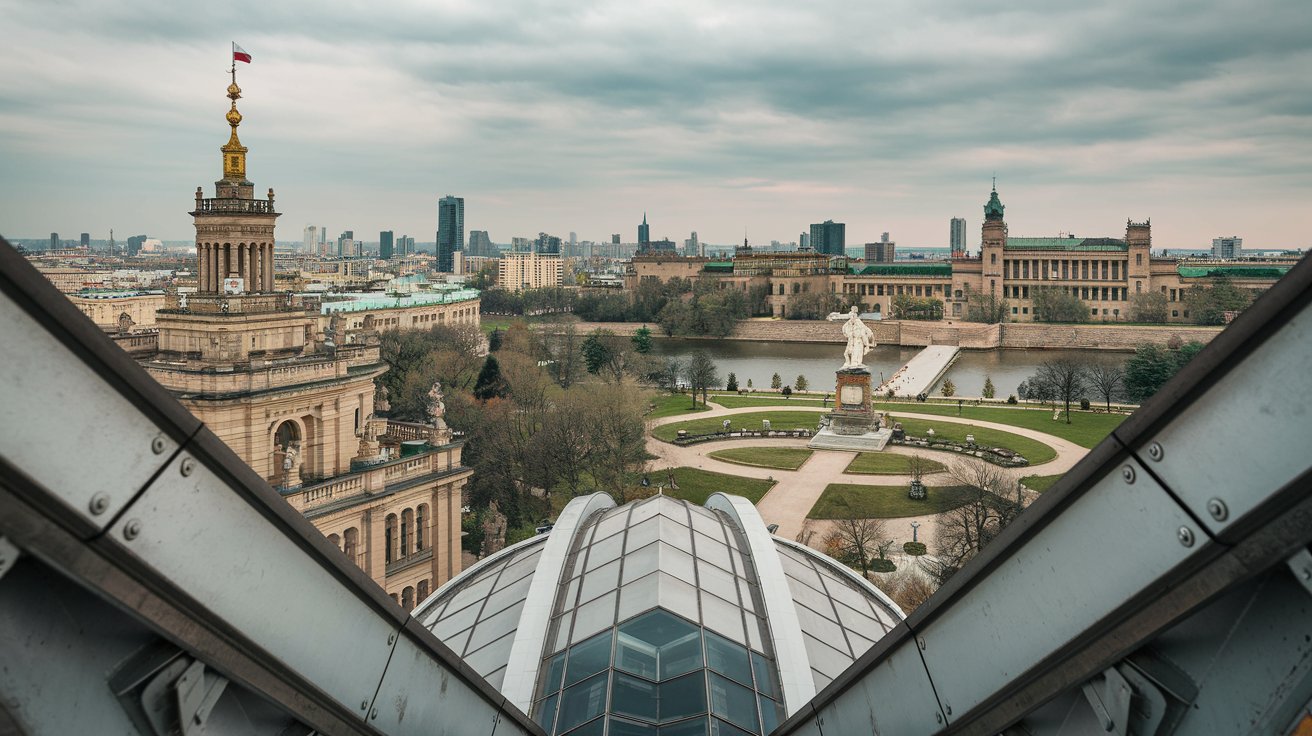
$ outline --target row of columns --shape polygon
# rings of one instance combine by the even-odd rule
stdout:
[[[273,246],[269,243],[245,243],[237,244],[197,243],[197,251],[199,264],[198,279],[198,290],[203,293],[218,293],[221,289],[223,280],[230,275],[244,278],[246,292],[270,292],[274,290],[274,267]]]

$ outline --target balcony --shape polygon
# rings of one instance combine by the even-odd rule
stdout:
[[[196,209],[190,214],[194,215],[217,214],[265,214],[276,215],[271,200],[224,198],[196,199]]]
[[[401,557],[386,564],[385,569],[385,574],[389,576],[398,573],[427,560],[431,560],[433,556],[433,548],[430,546],[422,550],[413,552],[407,556]]]

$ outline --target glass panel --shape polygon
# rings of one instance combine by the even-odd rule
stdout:
[[[691,674],[660,684],[659,707],[661,723],[707,712],[707,705],[704,671],[699,670]]]
[[[452,651],[458,655],[462,655],[465,650],[465,646],[468,641],[469,637],[474,629],[470,628],[442,640]]]
[[[662,573],[657,573],[658,579],[658,600],[660,606],[691,620],[698,620],[699,612],[697,591],[695,587],[683,581]]]
[[[706,736],[707,732],[707,721],[706,717],[702,717],[663,726],[660,729],[660,736]]]
[[[585,574],[582,580],[582,591],[579,599],[581,603],[587,602],[602,594],[617,589],[620,569],[620,562],[616,560]]]
[[[758,695],[758,699],[762,721],[763,733],[768,734],[773,731],[784,718],[784,714],[782,706],[769,698],[762,695]]]
[[[708,673],[711,712],[715,715],[725,718],[732,723],[754,733],[759,733],[756,697],[754,692],[714,673]]]
[[[831,679],[835,677],[848,667],[853,661],[852,657],[829,646],[804,631],[803,637],[811,665],[824,673]]]
[[[541,545],[537,545],[536,549],[529,553],[519,556],[504,568],[496,583],[498,589],[514,583],[531,574],[535,569],[541,550]]]
[[[597,718],[597,719],[568,733],[566,736],[602,736],[604,732],[605,722],[605,718]]]
[[[710,632],[706,632],[706,646],[707,666],[716,671],[748,686],[752,687],[752,669],[747,650]]]
[[[470,627],[476,620],[481,607],[477,602],[439,620],[430,630],[440,639],[444,640],[454,634]]]
[[[485,617],[503,610],[513,604],[525,600],[529,586],[533,577],[530,575],[489,596],[483,610]]]
[[[616,668],[653,680],[665,680],[700,667],[702,660],[699,628],[665,611],[659,609],[621,625],[618,630],[615,663]]]
[[[732,604],[702,590],[700,597],[701,599],[703,625],[734,640],[741,644],[746,645],[746,639],[744,634],[741,610],[736,604]]]
[[[737,581],[740,593],[740,603],[746,610],[754,612],[757,610],[756,599],[757,591],[755,585],[739,577]]]
[[[638,502],[633,505],[628,525],[630,530],[640,523],[655,516],[658,508],[656,502],[657,496],[650,499]]]
[[[623,620],[629,617],[655,607],[659,600],[658,585],[660,577],[660,573],[652,573],[624,586],[620,592],[620,601],[618,611],[618,619]]]
[[[757,651],[765,651],[764,642],[764,633],[766,625],[765,621],[753,615],[749,614],[745,618],[745,622],[747,634],[747,643],[750,648]]]
[[[466,655],[464,659],[467,664],[482,676],[506,665],[508,661],[511,646],[515,637],[513,631],[494,642],[489,644],[478,650]]]
[[[600,635],[576,645],[570,649],[564,684],[568,686],[608,667],[611,660],[611,646],[612,632],[608,631]]]
[[[700,586],[703,590],[708,591],[730,602],[736,603],[738,593],[735,576],[719,568],[698,559],[697,566]]]
[[[586,570],[590,571],[618,558],[622,549],[623,535],[613,535],[594,544],[589,549]]]
[[[550,734],[553,730],[553,722],[555,718],[557,703],[559,697],[559,693],[553,693],[552,695],[538,702],[534,710],[534,720]]]
[[[812,673],[813,681],[817,692],[824,689],[829,684],[832,682],[832,678],[829,677],[818,671],[813,668]]]
[[[683,527],[687,527],[689,523],[688,518],[689,515],[685,505],[669,497],[661,496],[657,502],[657,512],[663,516]]]
[[[639,549],[630,551],[625,553],[624,560],[623,583],[628,583],[656,570],[658,566],[658,544],[649,544]]]
[[[608,674],[604,672],[591,678],[578,683],[564,690],[559,701],[559,712],[556,733],[562,733],[601,714],[605,710]]]
[[[629,527],[627,535],[626,550],[635,550],[659,539],[659,520],[652,518]]]
[[[745,731],[716,718],[712,718],[710,724],[710,732],[712,736],[750,736],[748,731]]]
[[[607,514],[608,515],[595,525],[595,539],[603,539],[623,529],[627,522],[629,510],[621,508]]]
[[[571,642],[576,642],[603,629],[610,628],[615,623],[615,605],[617,593],[613,591],[577,608],[575,614],[574,630],[571,635]]]
[[[464,584],[459,591],[452,597],[447,610],[455,611],[475,603],[481,602],[487,595],[496,579],[499,568],[494,568],[484,573],[480,578]]]
[[[543,668],[543,673],[540,678],[536,696],[541,697],[546,694],[558,691],[561,687],[561,683],[564,670],[565,654],[561,653],[551,658]]]
[[[772,698],[780,698],[780,692],[773,664],[767,659],[761,655],[754,652],[750,654],[755,677],[755,685],[756,689]]]
[[[691,509],[691,520],[693,529],[714,539],[722,539],[724,534],[722,521],[702,507],[695,507]]]
[[[608,730],[609,736],[655,736],[658,732],[657,727],[653,725],[642,724],[611,717],[608,723]]]
[[[713,564],[726,570],[731,570],[728,547],[722,542],[713,540],[705,535],[695,534],[694,539],[697,557]]]
[[[882,631],[882,627],[872,618],[868,607],[863,611],[859,609],[854,609],[840,602],[836,602],[834,607],[837,611],[840,622],[845,629],[861,632],[869,636],[871,632]]]
[[[662,542],[658,547],[660,570],[690,584],[695,584],[694,571],[694,561],[692,556],[683,550]]]
[[[574,612],[570,611],[556,618],[552,625],[552,629],[554,633],[551,639],[553,643],[551,651],[556,652],[562,650],[567,646],[569,633]]]
[[[828,600],[812,600],[812,596],[800,597],[795,598],[796,603],[795,607],[801,628],[805,632],[849,655],[847,642],[842,628],[830,618],[833,614]],[[813,610],[810,606],[824,606],[819,611]]]
[[[610,712],[617,714],[630,716],[654,723],[658,718],[659,697],[657,685],[622,673],[616,673],[613,686]]]
[[[506,666],[504,666],[485,676],[485,680],[494,688],[499,689],[503,682]]]
[[[573,608],[576,604],[577,599],[576,596],[581,579],[580,577],[575,577],[570,580],[565,590],[564,596],[561,600],[561,610]]]
[[[484,619],[477,624],[468,645],[468,650],[475,650],[517,628],[520,619],[520,615],[523,605],[523,600],[515,605],[493,616]]]
[[[660,539],[665,542],[674,546],[679,549],[688,549],[690,531],[684,522],[677,521],[667,516],[661,515],[658,519]]]

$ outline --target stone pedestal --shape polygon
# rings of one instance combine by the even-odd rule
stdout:
[[[881,451],[891,438],[891,430],[880,427],[872,406],[872,392],[870,372],[865,367],[840,369],[836,374],[835,408],[822,421],[822,426],[807,446],[816,449],[829,449],[863,451]]]

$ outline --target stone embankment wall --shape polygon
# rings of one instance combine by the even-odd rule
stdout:
[[[1221,331],[1220,327],[1118,325],[1114,324],[1054,325],[1034,323],[983,324],[956,322],[892,321],[866,322],[872,328],[877,343],[913,347],[936,345],[952,345],[967,349],[1022,348],[1133,350],[1142,343],[1165,344],[1176,338],[1184,342],[1195,341],[1207,343]],[[758,341],[843,343],[842,322],[787,320],[743,320],[728,339]],[[631,335],[643,325],[636,323],[603,323],[579,322],[576,327],[583,335],[596,329],[606,329],[620,335]],[[658,325],[646,325],[657,335],[661,334]]]

